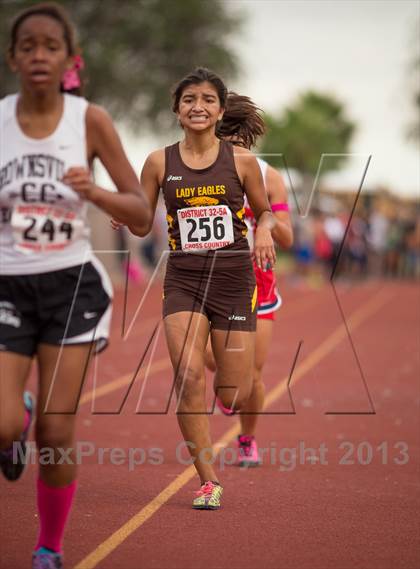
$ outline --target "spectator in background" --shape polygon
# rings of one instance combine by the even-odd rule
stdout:
[[[332,248],[332,253],[330,257],[330,262],[331,272],[334,271],[334,268],[337,263],[341,245],[345,234],[346,226],[343,218],[337,215],[330,215],[325,218],[324,227],[326,235],[330,241]]]
[[[346,242],[346,253],[348,268],[350,275],[361,277],[367,272],[367,224],[362,216],[354,215],[349,226]]]
[[[387,237],[384,272],[386,277],[398,277],[399,275],[401,256],[404,234],[403,224],[395,212],[391,216]]]
[[[303,218],[298,215],[294,223],[295,235],[295,242],[294,251],[296,263],[296,272],[300,277],[304,277],[308,276],[310,268],[314,258],[313,243],[314,236],[313,223],[313,219],[310,217]]]
[[[314,220],[313,224],[314,232],[314,253],[322,272],[325,277],[329,278],[331,275],[331,263],[334,252],[333,246],[325,228],[325,218],[324,214],[320,213],[314,215]]]
[[[369,249],[368,258],[369,256],[369,272],[374,276],[382,276],[384,269],[384,258],[387,242],[387,234],[389,227],[389,222],[387,218],[380,207],[378,207],[372,211],[369,217],[367,238]]]
[[[404,250],[403,275],[409,278],[416,278],[420,276],[420,216],[417,216],[417,219],[412,220],[408,225],[404,237]]]

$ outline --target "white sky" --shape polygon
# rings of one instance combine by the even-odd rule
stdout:
[[[350,152],[364,155],[373,154],[365,183],[367,187],[383,185],[400,194],[419,194],[420,174],[418,147],[406,139],[407,126],[415,111],[411,105],[410,81],[420,83],[420,77],[410,74],[410,62],[420,51],[420,41],[416,35],[416,27],[420,22],[420,1],[386,0],[377,1],[337,0],[331,1],[309,0],[226,0],[227,7],[234,11],[244,11],[247,16],[243,31],[233,42],[233,46],[240,59],[242,71],[239,81],[227,84],[229,88],[250,96],[266,111],[276,113],[306,89],[315,89],[332,93],[345,103],[349,117],[359,125]],[[360,181],[361,163],[360,158],[350,163],[344,170],[329,177],[330,183],[335,186],[355,185]],[[127,144],[129,154],[138,171],[146,153],[152,149],[151,140]]]
[[[242,61],[243,75],[235,88],[253,97],[264,110],[276,113],[292,101],[301,92],[310,88],[333,93],[346,104],[348,114],[358,125],[351,151],[358,154],[373,154],[366,181],[367,186],[382,184],[399,193],[419,193],[419,148],[405,138],[407,126],[414,113],[410,100],[410,81],[415,81],[409,70],[411,61],[419,47],[415,24],[420,25],[420,1],[328,1],[236,0],[229,3],[233,9],[244,10],[248,16],[244,36],[234,43]],[[360,180],[360,159],[330,179],[332,183],[345,185]]]

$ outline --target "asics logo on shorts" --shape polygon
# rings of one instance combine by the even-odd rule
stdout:
[[[167,182],[172,181],[180,181],[182,180],[182,176],[178,176],[170,175],[167,178]]]
[[[231,320],[240,321],[246,321],[246,316],[244,316],[232,315],[228,317],[228,320],[233,321]]]

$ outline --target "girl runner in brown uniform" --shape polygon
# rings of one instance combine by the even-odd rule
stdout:
[[[215,391],[225,406],[240,409],[246,402],[251,392],[256,320],[256,286],[243,218],[245,192],[258,222],[253,255],[258,266],[265,267],[267,263],[274,264],[275,258],[271,230],[275,222],[271,212],[260,171],[255,157],[247,149],[237,148],[234,156],[232,143],[219,140],[214,132],[223,115],[227,93],[226,87],[218,76],[205,68],[198,68],[182,80],[173,91],[173,109],[184,132],[184,139],[175,145],[153,152],[148,156],[141,174],[141,184],[151,203],[154,212],[161,187],[166,203],[170,250],[164,287],[163,315],[166,337],[174,372],[175,386],[178,398],[178,421],[201,481],[201,488],[193,502],[193,507],[199,509],[219,509],[222,488],[214,471],[205,396],[204,354],[209,333],[217,366],[214,384]],[[148,225],[129,227],[137,235],[143,236],[151,229]]]

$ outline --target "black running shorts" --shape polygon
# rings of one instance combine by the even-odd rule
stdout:
[[[72,343],[72,338],[76,338],[96,328],[110,305],[111,299],[104,289],[101,276],[91,262],[85,264],[50,272],[26,275],[0,275],[0,350],[14,352],[32,357],[37,349],[37,345],[41,343],[57,345]]]

